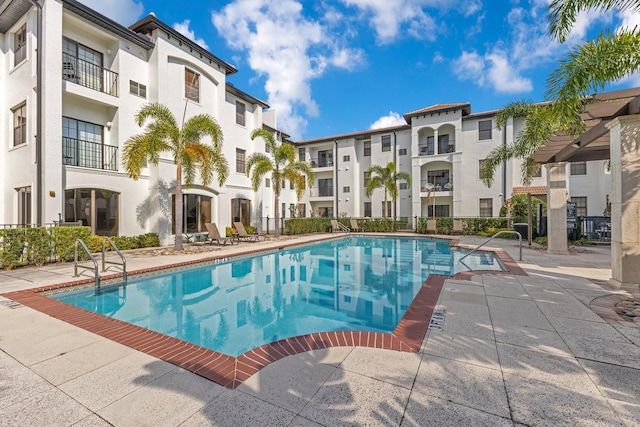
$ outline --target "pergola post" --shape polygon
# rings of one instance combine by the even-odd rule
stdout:
[[[619,287],[637,291],[640,289],[640,115],[629,115],[616,117],[607,126],[610,131],[610,156],[612,180],[611,217],[612,224],[611,247],[612,284]]]
[[[559,253],[563,254],[568,253],[567,236],[567,215],[566,208],[567,194],[566,171],[566,162],[560,162],[546,164],[547,172],[547,220],[548,252],[553,253]]]

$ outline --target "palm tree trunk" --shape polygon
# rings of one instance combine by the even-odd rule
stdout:
[[[182,217],[183,209],[182,184],[181,185],[182,177],[181,161],[178,156],[177,163],[176,188],[175,191],[175,210],[174,214],[175,222],[175,245],[174,247],[176,251],[183,251],[183,241],[182,237],[183,225],[183,215]]]
[[[274,209],[275,231],[275,236],[276,240],[278,238],[280,234],[279,221],[279,196],[280,195],[275,192],[274,193],[274,204],[275,204]],[[280,183],[276,183],[277,186],[281,185]]]

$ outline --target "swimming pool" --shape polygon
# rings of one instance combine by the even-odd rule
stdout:
[[[449,247],[449,241],[422,238],[350,236],[343,238],[227,260],[140,277],[131,276],[126,287],[115,287],[96,296],[92,287],[49,296],[54,299],[174,337],[234,357],[261,345],[285,338],[323,331],[351,330],[355,331],[392,332],[429,274],[452,274],[469,269],[504,270],[503,266],[493,254],[474,254],[464,260],[465,266],[457,262],[466,252]]]

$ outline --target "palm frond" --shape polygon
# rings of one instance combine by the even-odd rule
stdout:
[[[273,176],[274,168],[271,160],[264,153],[253,153],[247,160],[245,167],[246,173],[250,178],[254,191],[257,191],[261,184],[263,179],[267,174],[272,173],[272,180],[275,181],[275,177]],[[274,182],[272,186],[273,187],[273,191],[279,195],[279,186]]]
[[[540,169],[541,165],[534,160],[533,157],[528,157],[524,159],[521,170],[521,177],[523,185],[528,186],[530,185],[534,177]]]
[[[507,121],[510,117],[516,117],[520,118],[525,117],[530,113],[531,109],[535,107],[535,105],[532,101],[526,100],[519,100],[508,104],[504,107],[496,114],[496,127],[500,130],[506,125]]]
[[[205,137],[210,137],[214,147],[221,148],[223,143],[223,136],[221,128],[215,119],[208,114],[201,114],[192,117],[184,124],[182,134],[183,140],[185,144],[192,142],[200,141]]]
[[[278,144],[272,132],[262,128],[258,128],[253,130],[250,136],[252,140],[259,138],[263,139],[265,142],[267,151],[271,153],[275,152]]]
[[[123,151],[122,159],[125,170],[130,177],[135,180],[139,179],[141,172],[141,170],[147,162],[157,165],[159,158],[159,153],[151,153],[149,150],[150,142],[148,136],[144,134],[134,135],[126,141]]]
[[[493,184],[495,172],[498,166],[514,157],[514,148],[512,144],[508,145],[502,145],[493,149],[484,160],[480,169],[480,177],[486,187],[491,187]]]
[[[134,119],[137,125],[141,127],[149,120],[157,122],[164,122],[175,128],[179,128],[174,116],[169,109],[169,108],[160,103],[147,103],[142,106],[135,115]]]

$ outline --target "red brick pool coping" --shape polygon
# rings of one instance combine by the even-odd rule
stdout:
[[[312,350],[344,346],[357,346],[411,352],[419,351],[445,280],[452,277],[434,274],[429,276],[391,335],[384,333],[353,331],[322,332],[289,338],[266,344],[235,357],[230,356],[153,331],[60,302],[41,294],[45,291],[89,283],[94,280],[87,279],[38,288],[1,294],[5,297],[53,317],[168,362],[229,388],[235,388],[262,368],[284,357]],[[527,275],[505,251],[494,251],[507,270],[503,272],[493,271],[475,271],[456,274],[453,278],[467,280],[478,274],[504,274]],[[133,271],[128,274],[132,275],[205,262],[228,257],[220,256],[205,259]],[[256,251],[246,251],[230,257],[246,255]],[[452,240],[450,246],[458,246],[458,240]],[[118,275],[102,276],[105,281]],[[291,246],[300,243],[289,243],[280,247]]]

